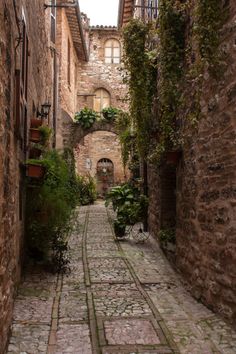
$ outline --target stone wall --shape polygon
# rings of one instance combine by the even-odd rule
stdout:
[[[70,116],[71,121],[72,120],[76,111],[77,103],[77,85],[78,63],[78,58],[73,43],[73,41],[65,9],[57,9],[57,33],[56,46],[58,55],[59,67],[59,107],[60,111],[59,116],[57,122],[58,127],[57,134],[57,147],[59,148],[63,147],[63,133],[64,129],[63,125]],[[70,47],[70,79],[68,76],[68,44]]]
[[[78,111],[86,106],[93,109],[93,96],[96,89],[103,88],[109,92],[111,97],[111,106],[123,109],[127,109],[127,103],[122,100],[126,98],[127,92],[127,87],[122,82],[121,72],[119,70],[120,64],[105,64],[104,52],[105,42],[110,39],[117,39],[121,43],[121,39],[120,34],[115,27],[95,27],[90,29],[90,55],[88,63],[80,63],[78,69],[78,76],[77,87],[78,91],[77,108]]]
[[[183,146],[183,155],[176,169],[176,264],[188,281],[193,295],[215,311],[229,319],[236,324],[236,122],[235,118],[236,110],[236,61],[235,38],[236,5],[235,1],[229,1],[230,15],[228,21],[221,33],[222,39],[221,47],[224,51],[225,71],[219,81],[214,80],[206,71],[204,75],[203,93],[200,103],[203,116],[195,129],[185,122],[185,142]],[[149,222],[151,232],[156,235],[161,227],[161,215],[162,205],[160,196],[162,192],[162,185],[161,178],[163,167],[152,166],[149,170],[149,187],[150,199]],[[192,92],[190,87],[187,92]]]
[[[128,104],[123,101],[127,94],[127,88],[122,82],[121,74],[119,70],[120,64],[105,64],[104,52],[105,42],[110,39],[116,39],[120,42],[120,34],[115,27],[98,27],[90,29],[90,57],[87,63],[79,62],[78,71],[77,75],[78,79],[77,86],[78,91],[77,104],[77,111],[85,107],[94,108],[94,94],[97,89],[102,88],[108,91],[110,95],[110,105],[117,108],[126,109]],[[86,158],[92,159],[92,169],[90,172],[92,176],[96,176],[96,168],[98,160],[102,158],[110,158],[114,164],[115,179],[115,183],[123,182],[125,179],[121,158],[121,150],[118,138],[115,134],[107,132],[105,130],[85,136],[83,143],[78,145],[77,154],[77,159],[78,173],[83,175],[87,173],[86,167]]]
[[[48,37],[50,21],[49,13],[45,12],[43,6],[44,0],[32,1],[20,0],[16,2],[16,8],[14,12],[13,1],[1,0],[0,5],[0,129],[0,353],[4,353],[6,345],[11,321],[14,295],[17,284],[20,278],[20,273],[22,258],[24,212],[24,199],[25,169],[23,164],[27,158],[29,145],[28,136],[29,122],[30,118],[36,115],[36,110],[47,100],[51,101],[52,71],[52,59]],[[16,15],[20,21],[24,15],[29,40],[28,59],[28,94],[26,107],[27,111],[26,118],[18,127],[16,124],[18,116],[15,101],[16,80],[15,70],[21,70],[21,61],[22,43],[18,41],[22,27],[17,28]],[[18,133],[22,129],[22,140]]]
[[[99,131],[91,133],[85,136],[75,149],[75,154],[77,169],[77,173],[83,176],[90,175],[96,179],[98,191],[101,195],[101,187],[97,177],[97,165],[99,160],[104,159],[108,159],[112,161],[114,168],[114,184],[119,184],[125,181],[126,178],[122,163],[121,156],[121,149],[119,139],[117,135],[113,133],[104,131]]]

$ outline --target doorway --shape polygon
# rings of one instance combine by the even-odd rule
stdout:
[[[114,182],[114,167],[113,162],[109,159],[105,158],[101,158],[97,163],[97,190],[99,195],[103,197],[104,197],[109,189],[113,186]]]

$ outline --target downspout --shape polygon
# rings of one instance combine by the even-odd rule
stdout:
[[[53,49],[53,133],[54,131],[53,140],[53,148],[56,148],[56,143],[57,125],[57,120],[58,102],[58,65],[57,54],[56,49]]]
[[[119,3],[118,18],[118,24],[117,26],[119,30],[122,26],[123,19],[124,7],[124,0],[120,0]]]
[[[85,62],[86,60],[88,63],[89,58],[89,55],[85,40],[84,35],[81,16],[79,4],[77,1],[76,9],[75,7],[78,22],[79,26],[79,28],[82,44],[83,49],[85,58]]]

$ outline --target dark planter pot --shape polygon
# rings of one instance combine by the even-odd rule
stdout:
[[[45,170],[43,166],[34,164],[28,164],[27,167],[27,175],[28,177],[37,178],[42,178],[44,176]]]
[[[40,142],[41,138],[41,134],[39,130],[40,129],[30,128],[30,141],[35,142]]]
[[[166,160],[167,164],[177,165],[179,162],[182,155],[182,152],[180,151],[168,151],[166,155]]]
[[[31,118],[30,123],[31,123],[30,127],[33,128],[37,128],[41,126],[42,126],[42,120],[40,119],[35,118]]]
[[[121,238],[125,236],[125,226],[121,225],[118,223],[114,222],[114,230],[116,237]]]
[[[31,148],[29,153],[29,157],[33,159],[35,159],[39,158],[42,152],[40,149],[36,148]]]

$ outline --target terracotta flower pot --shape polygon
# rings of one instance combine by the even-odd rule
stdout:
[[[30,127],[33,128],[37,128],[41,126],[42,124],[42,120],[40,119],[35,118],[31,118],[30,123],[31,123]]]
[[[181,157],[182,153],[181,151],[168,151],[166,155],[166,160],[167,164],[170,164],[177,165]]]
[[[27,175],[28,177],[37,178],[42,178],[44,176],[45,170],[43,166],[34,164],[28,164],[27,167]]]
[[[41,134],[39,130],[40,129],[30,128],[30,141],[35,142],[40,142],[41,138]]]

